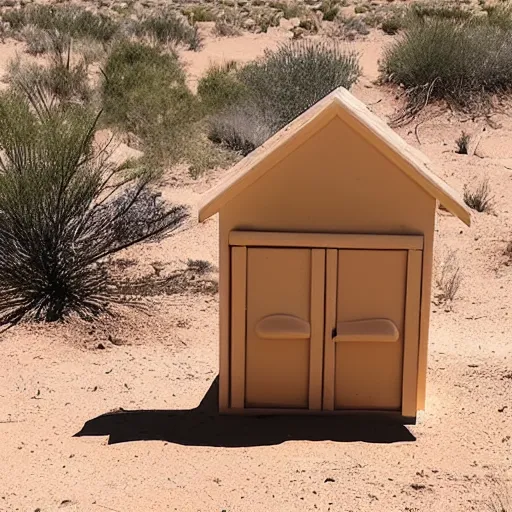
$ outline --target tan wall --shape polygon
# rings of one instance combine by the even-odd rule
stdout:
[[[221,376],[220,401],[221,410],[228,408],[229,326],[229,274],[230,270],[228,240],[228,233],[233,229],[281,231],[386,234],[421,234],[425,236],[423,265],[426,270],[431,268],[434,221],[436,201],[341,120],[336,118],[252,185],[224,206],[220,212],[221,334],[220,372]],[[420,346],[419,393],[421,407],[424,394],[424,375],[426,368],[427,330],[423,324]],[[427,271],[423,282],[422,305],[422,321],[428,322],[431,272]]]

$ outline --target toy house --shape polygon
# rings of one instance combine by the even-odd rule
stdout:
[[[432,172],[428,159],[403,140],[350,93],[341,87],[320,101],[236,165],[223,181],[206,195],[198,213],[201,222],[219,212],[220,250],[220,343],[219,408],[222,413],[294,413],[331,414],[350,411],[381,411],[414,423],[418,410],[424,409],[435,217],[437,202],[469,226],[471,213],[455,192]]]

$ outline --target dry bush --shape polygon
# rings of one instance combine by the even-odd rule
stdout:
[[[248,154],[265,142],[273,133],[272,124],[269,114],[266,114],[253,104],[249,103],[229,108],[211,117],[209,121],[209,130],[208,135],[211,141],[224,145],[228,149],[238,152],[244,156]]]
[[[463,131],[462,130],[460,137],[456,140],[457,150],[456,152],[459,154],[468,154],[471,137],[470,135]]]
[[[458,294],[463,279],[456,251],[451,250],[447,254],[441,261],[437,271],[437,276],[436,280],[437,292],[435,296],[438,304],[445,304],[450,305],[455,299]]]
[[[0,98],[0,148],[2,155],[0,162],[0,325],[10,325],[27,318],[53,322],[73,313],[88,319],[107,310],[109,302],[118,300],[114,289],[108,286],[108,274],[105,264],[108,257],[134,244],[161,236],[178,228],[188,214],[183,206],[168,207],[150,187],[150,175],[137,173],[110,163],[108,147],[95,147],[94,137],[98,117],[80,107],[52,108],[47,104],[33,104],[18,95],[7,93]]]
[[[168,8],[155,11],[147,14],[134,25],[133,29],[136,35],[140,37],[147,37],[165,45],[170,44],[176,45],[181,44],[187,45],[190,50],[199,50],[201,46],[201,38],[197,26],[193,25],[182,15]]]
[[[222,80],[218,77],[210,82],[208,88],[204,82],[202,96],[210,90],[210,97],[218,99],[228,98],[232,92],[233,103],[222,109],[211,117],[209,136],[213,141],[220,142],[231,149],[247,154],[260,145],[269,137],[339,86],[349,88],[357,79],[360,73],[357,56],[353,53],[343,51],[338,46],[313,42],[295,42],[286,44],[274,51],[267,51],[262,59],[250,63],[238,70],[221,72]]]
[[[484,179],[473,189],[471,189],[466,186],[464,187],[463,198],[465,203],[472,209],[478,212],[491,212],[494,198],[491,194],[491,188],[488,179]]]
[[[475,112],[488,110],[493,95],[507,93],[512,89],[512,29],[503,22],[504,15],[497,21],[490,18],[475,17],[466,11],[459,9],[432,9],[424,6],[421,10],[416,9],[408,19],[407,26],[399,39],[386,49],[381,67],[381,78],[385,81],[405,88],[407,101],[406,107],[394,119],[394,124],[401,124],[410,120],[432,100],[444,100],[456,109]]]
[[[20,30],[27,26],[32,26],[48,32],[57,32],[76,39],[81,38],[87,38],[107,42],[112,40],[118,31],[120,25],[111,18],[103,14],[97,13],[75,5],[54,6],[50,5],[30,5],[23,8],[2,13],[2,20],[9,23],[12,30]]]
[[[34,100],[41,98],[53,99],[61,103],[75,103],[86,104],[91,100],[92,90],[88,81],[88,66],[84,59],[72,59],[71,46],[71,39],[64,40],[59,36],[54,38],[50,36],[48,50],[51,50],[49,65],[29,64],[24,64],[19,59],[10,64],[8,79],[14,89],[20,91]]]

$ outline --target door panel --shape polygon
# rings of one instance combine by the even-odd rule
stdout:
[[[310,323],[311,297],[311,249],[251,248],[247,249],[247,327],[245,373],[245,407],[307,408],[309,392],[310,350],[311,327],[307,328]]]
[[[333,340],[335,355],[334,409],[363,409],[400,410],[402,399],[402,388],[405,304],[407,269],[407,250],[339,250],[338,254],[336,324],[340,330],[339,342]]]

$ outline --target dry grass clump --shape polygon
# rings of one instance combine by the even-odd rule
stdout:
[[[471,140],[471,136],[469,134],[464,131],[462,131],[460,137],[456,140],[457,150],[456,152],[459,154],[463,154],[467,155],[469,151],[469,145]]]
[[[477,111],[488,109],[493,95],[511,92],[512,84],[512,30],[505,20],[510,19],[510,11],[501,11],[493,17],[477,17],[461,9],[447,9],[435,8],[415,6],[403,33],[385,52],[381,70],[382,81],[405,87],[408,106],[395,118],[395,124],[407,122],[432,100],[445,100],[455,109]]]
[[[442,304],[450,306],[458,294],[463,280],[456,251],[449,251],[441,261],[438,268],[436,282],[437,292],[435,296],[438,304],[442,305]]]
[[[492,211],[494,197],[492,196],[490,184],[488,179],[484,179],[473,189],[464,186],[463,198],[465,203],[472,209],[478,212],[488,212]]]

